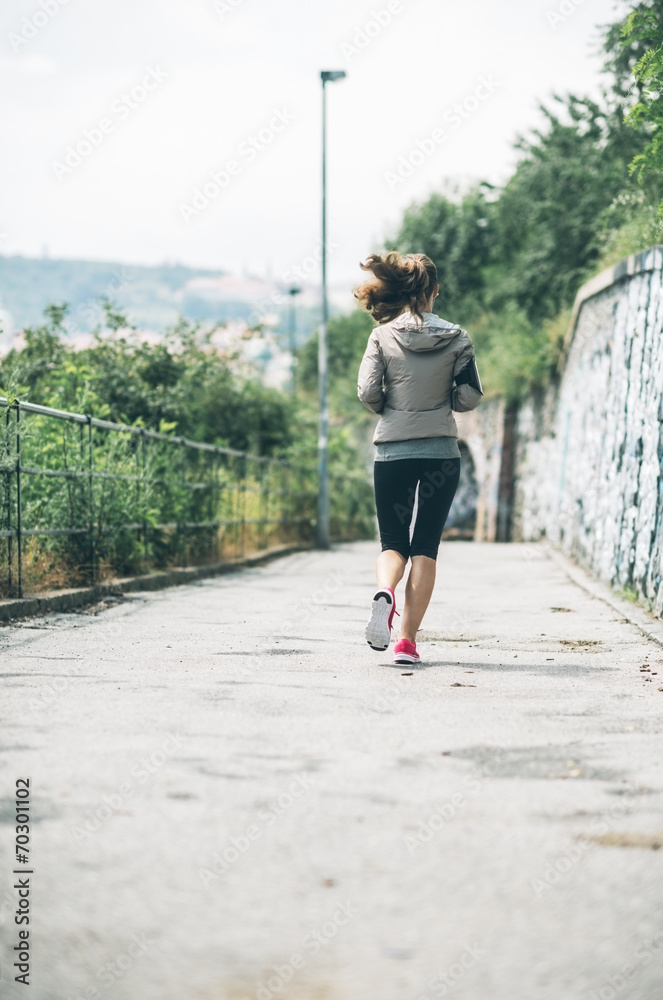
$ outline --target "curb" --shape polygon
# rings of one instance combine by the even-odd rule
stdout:
[[[310,551],[313,546],[299,545],[276,547],[238,559],[219,563],[188,568],[176,568],[156,573],[110,581],[92,586],[45,593],[34,597],[0,600],[0,623],[55,612],[66,612],[101,600],[105,597],[137,591],[156,591],[175,586],[187,585],[195,581],[265,564],[275,559],[303,551]]]
[[[546,556],[552,561],[568,576],[571,581],[593,597],[606,603],[632,624],[636,625],[645,636],[654,642],[663,647],[663,621],[655,617],[640,605],[636,605],[620,597],[607,585],[593,578],[583,569],[548,543],[542,542],[542,548]]]

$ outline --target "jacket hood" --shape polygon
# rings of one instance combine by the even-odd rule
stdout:
[[[462,332],[462,327],[450,323],[429,312],[423,313],[423,323],[407,310],[391,322],[389,326],[395,338],[401,346],[409,350],[426,352],[437,350],[444,346],[452,339]]]

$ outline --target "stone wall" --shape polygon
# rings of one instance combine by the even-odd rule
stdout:
[[[663,609],[663,483],[661,473],[663,450],[663,247],[656,247],[632,257],[593,279],[579,291],[556,383],[521,405],[516,421],[515,481],[511,537],[515,540],[535,540],[544,536],[599,578],[617,588],[631,588],[660,616]]]
[[[465,442],[474,463],[475,474],[479,490],[474,541],[496,541],[498,537],[498,520],[500,477],[502,462],[505,405],[502,400],[483,400],[478,408],[472,411],[454,414],[458,429],[459,440]]]

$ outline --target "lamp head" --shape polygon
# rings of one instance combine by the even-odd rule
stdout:
[[[321,71],[321,77],[323,85],[327,82],[332,82],[337,80],[344,79],[347,75],[345,71]]]

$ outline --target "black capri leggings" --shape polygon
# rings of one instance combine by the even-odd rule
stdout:
[[[375,498],[382,550],[396,550],[406,559],[420,554],[436,560],[443,529],[458,485],[460,473],[460,459],[413,458],[390,461],[378,461],[374,463]],[[411,542],[410,530],[418,486],[417,512]]]

